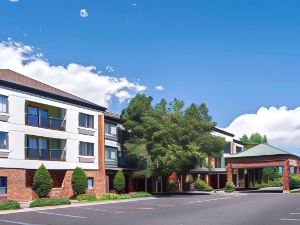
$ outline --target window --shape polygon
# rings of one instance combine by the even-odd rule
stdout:
[[[93,143],[81,142],[80,143],[79,155],[84,156],[94,156],[94,145]]]
[[[236,153],[238,153],[242,151],[242,147],[236,146]]]
[[[105,123],[105,133],[106,135],[117,136],[117,125],[115,124],[109,123]]]
[[[8,98],[5,96],[0,95],[0,112],[7,113],[8,111]]]
[[[1,195],[6,194],[7,194],[7,177],[0,177],[0,195],[3,194]]]
[[[88,178],[87,181],[87,188],[89,189],[93,189],[94,185],[94,179],[92,178]]]
[[[49,127],[49,119],[48,110],[41,109],[36,107],[28,106],[27,109],[27,124],[32,126]]]
[[[6,132],[0,132],[0,149],[8,149],[8,133]]]
[[[90,128],[94,128],[94,116],[82,113],[79,113],[79,126],[82,127]]]
[[[105,149],[105,158],[106,164],[112,164],[116,165],[117,161],[117,153],[118,149],[114,147],[110,147],[106,146]]]

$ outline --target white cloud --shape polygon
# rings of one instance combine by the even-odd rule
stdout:
[[[132,3],[131,6],[134,7],[138,5],[136,3]]]
[[[81,9],[80,12],[80,16],[83,17],[87,17],[88,15],[88,13],[86,9]]]
[[[20,1],[18,0],[9,0],[9,1],[14,3]]]
[[[273,107],[268,108],[262,107],[254,114],[245,114],[238,117],[228,126],[225,130],[232,132],[240,137],[244,134],[250,135],[256,132],[267,135],[270,144],[281,147],[287,147],[300,148],[300,107],[290,110],[284,106],[279,108]]]
[[[75,63],[71,63],[65,66],[61,65],[51,65],[48,61],[44,59],[42,53],[35,54],[32,47],[15,42],[14,43],[10,38],[8,42],[0,42],[0,68],[5,69],[11,69],[32,78],[76,95],[101,105],[107,107],[113,96],[117,97],[121,102],[129,98],[136,93],[142,91],[146,90],[146,87],[135,82],[130,82],[124,77],[119,78],[98,74],[96,68],[93,66],[85,66]]]
[[[106,68],[107,71],[110,72],[114,72],[114,70],[113,66],[108,65]]]
[[[164,87],[165,86],[159,85],[155,87],[155,90],[160,91],[162,91],[166,88]]]

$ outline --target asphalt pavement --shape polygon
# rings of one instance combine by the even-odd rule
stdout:
[[[24,225],[123,225],[291,225],[300,224],[300,194],[264,193],[254,193],[240,194],[236,193],[234,194],[195,195],[191,196],[170,196],[144,200],[128,202],[121,202],[106,204],[88,205],[56,209],[48,209],[35,211],[6,214],[0,215],[0,225],[11,225],[15,224]]]

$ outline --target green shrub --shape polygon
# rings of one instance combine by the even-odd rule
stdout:
[[[150,193],[146,192],[134,192],[136,193],[131,193],[129,194],[130,198],[134,198],[147,197],[151,197],[152,195]]]
[[[176,180],[169,180],[168,187],[168,191],[171,192],[178,192],[179,190],[178,184]]]
[[[35,200],[34,201],[30,203],[29,207],[31,208],[38,207],[48,206],[63,205],[67,205],[71,204],[71,201],[69,199],[65,198],[43,198]]]
[[[33,180],[33,189],[37,194],[39,198],[47,197],[52,188],[53,181],[48,171],[44,165],[42,164],[37,170],[34,175]]]
[[[292,175],[291,175],[289,179],[290,190],[291,189],[295,189],[300,188],[300,176]]]
[[[3,201],[1,202],[0,200],[0,210],[9,210],[20,209],[20,203],[16,201],[10,200],[6,200],[8,201]]]
[[[116,191],[121,192],[125,190],[125,178],[122,170],[119,170],[116,174],[113,180],[113,186]]]
[[[102,194],[99,198],[99,200],[112,200],[119,199],[119,194],[111,193],[104,193],[106,194]]]
[[[79,167],[76,167],[73,172],[72,177],[72,186],[74,193],[78,195],[80,194],[84,194],[86,190],[87,186],[87,177],[83,169]]]
[[[270,181],[267,183],[255,184],[255,188],[259,188],[270,187],[281,187],[283,184],[282,179],[275,179],[277,180]]]
[[[235,184],[234,186],[233,182],[227,182],[225,186],[225,192],[234,192],[235,190]]]
[[[76,196],[76,200],[81,201],[96,201],[97,199],[96,195],[92,194],[93,195],[85,194],[80,194],[82,195],[78,195]]]
[[[200,179],[198,179],[195,181],[194,188],[195,186],[195,190],[200,191],[213,191],[213,188],[204,181]]]

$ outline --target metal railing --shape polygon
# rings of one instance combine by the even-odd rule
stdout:
[[[62,149],[41,149],[29,148],[25,148],[25,158],[28,159],[44,160],[57,161],[65,161],[65,155],[66,151]]]
[[[62,130],[65,131],[65,127],[66,121],[65,119],[50,117],[45,117],[37,115],[26,113],[26,125],[34,126],[38,127],[47,128],[58,130]]]

